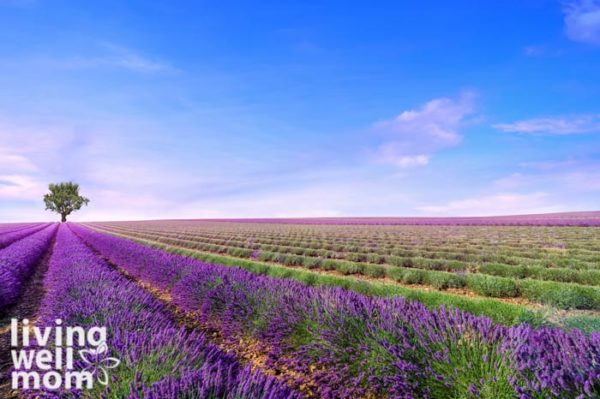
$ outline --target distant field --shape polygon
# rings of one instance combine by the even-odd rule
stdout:
[[[302,224],[243,221],[161,221],[98,223],[91,224],[94,228],[134,238],[207,253],[313,271],[321,274],[351,276],[361,280],[386,282],[427,291],[438,290],[470,299],[485,298],[496,298],[505,303],[520,305],[535,309],[542,305],[563,310],[586,310],[591,316],[600,310],[600,229],[595,227],[551,226],[377,225],[336,224],[330,223]]]
[[[592,211],[588,212],[572,212],[545,214],[518,215],[481,217],[352,217],[338,218],[334,217],[326,218],[280,218],[276,219],[262,218],[230,219],[211,219],[206,221],[240,222],[251,223],[304,224],[335,224],[344,225],[348,224],[385,225],[507,225],[574,226],[600,226],[600,211]]]
[[[109,386],[96,386],[89,397],[168,398],[172,397],[257,398],[462,398],[600,398],[600,228],[591,226],[427,224],[367,224],[322,222],[181,220],[159,221],[0,225],[0,372],[7,372],[10,316],[26,317],[39,326],[50,326],[59,316],[66,325],[109,325],[109,353],[123,364],[112,372]],[[0,397],[10,397],[5,385],[0,385]],[[38,392],[28,391],[24,397],[37,397]],[[69,393],[60,391],[58,397],[69,397]]]

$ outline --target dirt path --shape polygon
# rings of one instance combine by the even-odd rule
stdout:
[[[44,278],[48,267],[48,263],[52,254],[56,240],[56,232],[48,248],[40,261],[36,267],[33,275],[25,285],[25,289],[19,300],[16,304],[10,306],[0,313],[0,398],[19,398],[18,393],[12,390],[10,384],[10,378],[8,374],[12,366],[12,361],[10,353],[10,326],[11,318],[16,318],[21,321],[26,318],[30,320],[35,320],[37,316],[37,312],[41,302],[45,294],[44,283]],[[21,328],[21,322],[18,327]]]

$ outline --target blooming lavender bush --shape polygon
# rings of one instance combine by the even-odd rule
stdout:
[[[255,275],[239,269],[207,264],[77,226],[71,226],[77,233],[110,260],[134,276],[170,292],[174,302],[184,310],[196,312],[201,322],[216,328],[232,343],[249,337],[261,343],[271,366],[291,369],[300,374],[297,383],[311,385],[318,396],[326,398],[352,398],[362,396],[405,398],[446,398],[450,397],[523,398],[572,398],[597,397],[600,393],[600,333],[593,333],[588,337],[578,331],[567,332],[552,328],[534,329],[525,325],[510,328],[492,323],[489,319],[442,307],[432,312],[418,302],[408,302],[402,298],[374,298],[337,288],[311,287],[292,281]]]
[[[0,234],[0,248],[3,248],[17,241],[35,233],[43,229],[49,225],[47,224],[40,224],[32,226],[27,226],[27,227],[9,231]]]
[[[10,232],[19,230],[25,228],[31,227],[38,224],[39,223],[4,223],[0,224],[0,235],[3,234]]]
[[[5,248],[0,251],[0,310],[4,309],[7,305],[13,304],[22,293],[26,281],[32,274],[34,268],[50,245],[51,240],[56,231],[57,225],[50,226],[46,225],[42,229],[38,228],[33,232],[28,230],[24,237]]]

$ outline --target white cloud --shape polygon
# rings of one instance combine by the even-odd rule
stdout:
[[[399,155],[401,152],[396,149],[395,143],[389,143],[381,146],[378,153],[379,159],[381,162],[398,166],[404,168],[404,167],[419,166],[427,165],[429,162],[429,156],[422,154],[409,156],[403,155]]]
[[[0,149],[0,170],[5,171],[33,171],[37,169],[33,162],[25,156],[8,151],[4,149]]]
[[[505,190],[520,188],[526,188],[533,191],[539,189],[546,191],[553,190],[558,190],[568,197],[577,197],[585,193],[600,191],[600,166],[597,161],[583,160],[576,161],[571,159],[550,161],[525,163],[521,165],[529,169],[526,173],[513,173],[493,181],[492,185],[494,189]]]
[[[596,0],[578,0],[567,2],[564,8],[565,16],[565,28],[567,36],[574,41],[596,45],[600,45],[600,2]]]
[[[458,99],[440,98],[432,100],[424,104],[420,109],[406,110],[393,119],[379,122],[374,125],[374,130],[384,136],[385,142],[380,145],[374,156],[378,161],[402,167],[428,164],[431,154],[440,149],[456,145],[463,139],[459,129],[464,126],[466,117],[474,112],[473,98],[473,93],[465,92]]]
[[[517,172],[501,178],[495,180],[491,183],[495,188],[502,189],[513,189],[525,186],[531,183],[531,179],[527,176]]]
[[[41,199],[46,189],[46,185],[42,183],[33,177],[25,175],[20,175],[0,175],[0,199],[5,200],[22,200]]]
[[[415,209],[428,215],[451,216],[479,216],[502,215],[537,213],[557,212],[565,209],[550,203],[548,194],[544,192],[535,192],[526,194],[514,193],[501,193],[470,198],[455,201],[451,201],[444,205],[434,205],[418,207]]]
[[[577,134],[593,132],[600,132],[600,115],[578,115],[580,116],[560,117],[549,117],[535,118],[508,123],[503,123],[491,125],[497,129],[506,132],[533,134],[545,134],[560,135]]]

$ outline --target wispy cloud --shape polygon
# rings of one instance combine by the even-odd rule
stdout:
[[[375,158],[381,162],[402,167],[427,165],[432,153],[440,149],[456,145],[463,139],[459,129],[464,126],[466,117],[474,112],[474,94],[470,92],[464,92],[458,99],[440,98],[432,100],[424,104],[421,108],[403,111],[396,118],[379,122],[374,125],[374,130],[384,137],[384,141],[375,153]]]
[[[107,62],[130,70],[141,72],[150,72],[171,71],[175,69],[172,66],[164,62],[146,57],[130,49],[110,43],[104,43],[103,46],[113,54],[106,57]]]
[[[418,155],[408,156],[399,155],[393,143],[392,143],[381,146],[379,152],[380,158],[382,162],[402,167],[421,166],[429,164],[429,156],[422,154]]]
[[[0,170],[5,172],[10,171],[31,171],[36,170],[36,167],[32,161],[26,157],[22,155],[7,151],[6,149],[0,149]]]
[[[529,185],[531,183],[531,179],[527,176],[519,172],[515,172],[507,176],[494,180],[491,184],[496,188],[505,190],[508,189],[513,189]]]
[[[578,0],[567,2],[564,7],[565,19],[565,28],[567,36],[574,41],[596,45],[600,45],[600,2],[596,0]]]
[[[102,54],[94,56],[76,56],[61,58],[42,59],[42,63],[53,68],[66,69],[82,69],[105,68],[117,68],[139,73],[148,73],[171,72],[177,71],[177,69],[167,62],[147,56],[135,50],[112,43],[102,42],[100,46]]]
[[[16,175],[0,175],[0,200],[7,200],[11,199],[16,200],[28,200],[41,198],[47,186],[34,177],[27,175]]]
[[[600,115],[581,115],[577,116],[553,117],[545,117],[528,119],[509,123],[503,123],[491,125],[497,129],[506,132],[533,134],[543,134],[562,135],[577,134],[595,132],[600,132]]]
[[[596,192],[600,191],[600,163],[595,159],[583,160],[565,159],[567,160],[558,160],[531,162],[521,163],[521,167],[526,168],[521,172],[515,172],[497,179],[493,181],[492,186],[494,189],[507,190],[522,188],[532,191],[541,189],[546,190],[556,190],[557,188],[567,195],[575,197],[579,196],[584,193]]]
[[[568,168],[580,164],[580,161],[575,159],[569,158],[568,159],[556,160],[534,161],[521,162],[519,165],[522,167],[543,171],[551,170]]]
[[[546,50],[544,46],[531,45],[524,48],[523,52],[524,50],[525,55],[534,57],[537,56],[541,56],[545,54]]]
[[[452,216],[479,216],[502,215],[552,212],[565,209],[552,204],[549,200],[548,194],[544,192],[524,193],[501,193],[469,198],[455,201],[451,201],[443,205],[434,205],[418,207],[416,209],[421,212],[431,215]]]

